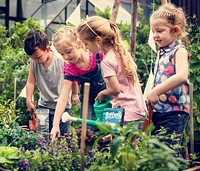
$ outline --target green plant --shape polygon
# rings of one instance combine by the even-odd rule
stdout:
[[[200,84],[200,45],[200,26],[199,26],[196,24],[191,24],[189,28],[189,37],[190,43],[188,46],[189,51],[191,56],[190,61],[190,81],[193,85],[193,90],[194,98],[192,103],[193,103],[194,122],[194,133],[195,141],[200,141],[200,89],[198,85]]]
[[[42,28],[40,26],[40,22],[33,19],[33,18],[29,18],[22,23],[18,22],[14,22],[16,23],[11,26],[11,30],[9,40],[9,42],[12,47],[12,48],[16,49],[17,48],[23,48],[24,46],[24,40],[26,36],[26,35],[30,29],[37,29],[42,30]]]
[[[27,149],[33,149],[35,148],[36,140],[41,135],[37,133],[27,131],[19,127],[19,126],[16,122],[8,125],[5,125],[0,128],[0,146],[10,146],[19,147],[17,148],[23,147]]]
[[[99,125],[100,130],[104,132],[108,132],[114,136],[113,140],[112,140],[110,148],[104,149],[103,151],[99,151],[96,155],[97,159],[95,163],[89,167],[88,171],[93,170],[101,171],[108,170],[112,171],[116,170],[121,171],[147,171],[151,170],[158,171],[178,171],[187,168],[188,164],[185,160],[181,158],[175,157],[176,152],[163,143],[159,141],[158,137],[148,135],[149,131],[153,130],[153,126],[150,126],[146,132],[142,132],[141,130],[137,130],[132,128],[135,123],[131,123],[125,128],[121,129],[118,135],[114,134],[111,126]]]
[[[97,15],[103,17],[107,19],[110,19],[111,15],[110,11],[111,13],[111,11],[110,7],[106,7],[104,11],[102,11],[97,8],[95,8],[95,11]]]
[[[22,153],[20,159],[18,163],[19,170],[38,170],[49,171],[60,170],[73,171],[80,170],[80,129],[72,129],[71,131],[66,134],[64,138],[57,139],[54,143],[50,143],[50,142],[41,137],[38,138],[36,142],[36,149],[34,150],[28,150],[22,151]],[[95,148],[91,149],[87,149],[85,153],[85,166],[87,167],[91,165],[95,160],[94,153],[95,155]],[[86,139],[86,143],[91,143],[92,137],[92,132],[88,131]]]
[[[6,27],[2,25],[0,25],[0,61],[2,58],[2,52],[5,47],[7,43],[7,36],[6,38],[8,31],[7,32]]]
[[[20,150],[18,148],[14,147],[4,146],[0,146],[0,166],[7,169],[12,169],[12,171],[15,167],[16,169],[17,163],[18,161],[20,157],[19,158]]]
[[[2,104],[9,99],[15,100],[14,99],[14,90],[16,87],[16,98],[20,93],[21,91],[24,87],[26,83],[28,73],[29,61],[28,63],[29,58],[28,57],[25,53],[23,47],[24,40],[26,35],[29,30],[33,28],[36,29],[42,29],[40,28],[40,24],[38,21],[34,21],[32,18],[28,18],[25,22],[21,23],[17,22],[16,23],[12,25],[11,31],[9,33],[9,37],[6,37],[8,32],[5,28],[1,27],[0,28],[1,32],[0,37],[0,41],[2,41],[0,53],[0,71],[1,69],[0,78],[0,103],[3,103]],[[20,110],[19,117],[19,122],[22,124],[27,124],[26,113],[28,113],[25,106],[26,106],[25,100],[21,98],[17,98],[17,99],[16,104],[16,108]],[[16,78],[16,86],[14,89],[15,81]]]
[[[0,125],[3,125],[13,123],[16,121],[17,117],[16,113],[20,112],[17,110],[15,110],[14,102],[10,100],[7,101],[5,101],[4,104],[1,104],[0,102]]]

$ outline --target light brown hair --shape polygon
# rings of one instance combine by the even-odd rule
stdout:
[[[187,28],[187,24],[185,14],[182,8],[177,8],[174,4],[170,3],[166,3],[166,4],[161,5],[156,11],[151,14],[150,18],[150,22],[155,19],[162,19],[166,20],[166,25],[169,27],[173,28],[174,26],[178,26],[180,30],[180,33],[178,35],[178,39],[180,39],[184,38],[187,34],[186,30]]]
[[[120,32],[117,25],[113,22],[104,18],[97,16],[92,16],[87,18],[87,20],[83,22],[78,26],[77,31],[81,37],[91,42],[95,40],[98,35],[102,38],[102,42],[103,46],[111,46],[113,47],[115,52],[119,58],[120,58],[123,70],[127,78],[133,83],[137,80],[136,67],[137,69],[137,67],[133,59],[127,49],[122,39]]]

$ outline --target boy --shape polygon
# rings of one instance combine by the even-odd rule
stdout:
[[[24,44],[24,49],[26,53],[30,58],[30,65],[27,83],[26,84],[26,102],[28,110],[31,112],[35,111],[35,107],[31,100],[34,92],[34,88],[35,84],[36,84],[40,92],[40,97],[37,108],[40,109],[49,109],[49,132],[52,128],[52,126],[54,115],[55,109],[57,101],[61,92],[64,80],[64,71],[63,71],[65,63],[66,63],[60,54],[54,48],[49,45],[49,41],[46,34],[39,30],[31,30],[27,35]],[[75,82],[72,87],[72,95],[70,94],[68,98],[72,98],[72,103],[76,105],[79,101],[78,94],[78,87]],[[65,123],[60,122],[60,127],[62,137],[68,130],[69,122]],[[69,113],[71,107],[71,103],[68,103],[65,111]],[[71,99],[68,101],[71,102]]]

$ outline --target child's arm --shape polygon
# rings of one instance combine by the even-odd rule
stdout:
[[[119,94],[121,90],[120,85],[116,76],[109,76],[111,77],[107,77],[108,84],[109,86],[104,90],[99,93],[95,99],[95,100],[99,99],[100,102],[104,101],[107,95],[108,96],[113,95],[117,95]]]
[[[72,105],[75,105],[79,103],[79,99],[78,92],[79,91],[78,87],[78,83],[75,81],[73,81],[72,84],[72,98],[71,96]]]
[[[32,97],[34,93],[35,81],[34,73],[33,72],[31,65],[30,65],[28,77],[26,85],[26,103],[28,110],[28,111],[33,112],[31,111],[35,111],[35,107],[33,103],[32,102]]]
[[[55,139],[56,135],[60,136],[60,131],[59,126],[61,118],[67,104],[69,93],[72,86],[72,82],[68,80],[64,80],[64,85],[63,85],[61,93],[57,103],[55,112],[54,116],[53,127],[50,134],[52,135],[52,142]]]
[[[172,90],[187,81],[189,72],[188,57],[188,53],[186,49],[185,48],[182,48],[178,49],[175,55],[176,70],[176,74],[172,76],[165,81],[153,88],[148,95],[147,99],[149,100],[147,101],[153,105],[154,105],[158,102],[159,98],[158,96],[171,90]]]

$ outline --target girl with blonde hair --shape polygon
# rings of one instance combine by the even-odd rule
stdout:
[[[83,22],[79,25],[77,30],[80,38],[87,48],[92,52],[96,53],[101,49],[105,55],[101,63],[102,74],[104,79],[106,83],[107,88],[99,93],[96,98],[102,101],[107,97],[105,96],[111,96],[111,103],[113,108],[120,107],[125,109],[124,123],[127,124],[130,122],[143,120],[145,115],[145,106],[140,85],[136,71],[137,67],[133,59],[124,44],[117,25],[113,22],[104,18],[97,16],[93,16],[88,18]],[[142,124],[140,124],[135,127],[141,127]]]
[[[80,93],[81,109],[80,114],[82,114],[82,107],[83,109],[82,103],[83,101],[84,83],[89,81],[90,85],[89,101],[88,108],[88,115],[87,119],[91,120],[95,120],[95,114],[93,106],[95,101],[95,99],[98,93],[106,88],[105,83],[101,74],[100,62],[103,58],[103,54],[101,50],[95,53],[95,54],[86,49],[84,45],[79,38],[77,31],[75,27],[65,26],[57,31],[52,38],[52,42],[57,51],[61,54],[64,59],[68,61],[64,68],[64,83],[61,94],[58,101],[56,108],[54,120],[53,125],[51,132],[53,140],[57,134],[60,135],[60,131],[58,126],[62,115],[64,111],[64,107],[67,102],[67,98],[73,82],[75,81],[79,83],[80,87]],[[92,126],[88,126],[89,129],[96,130]]]

